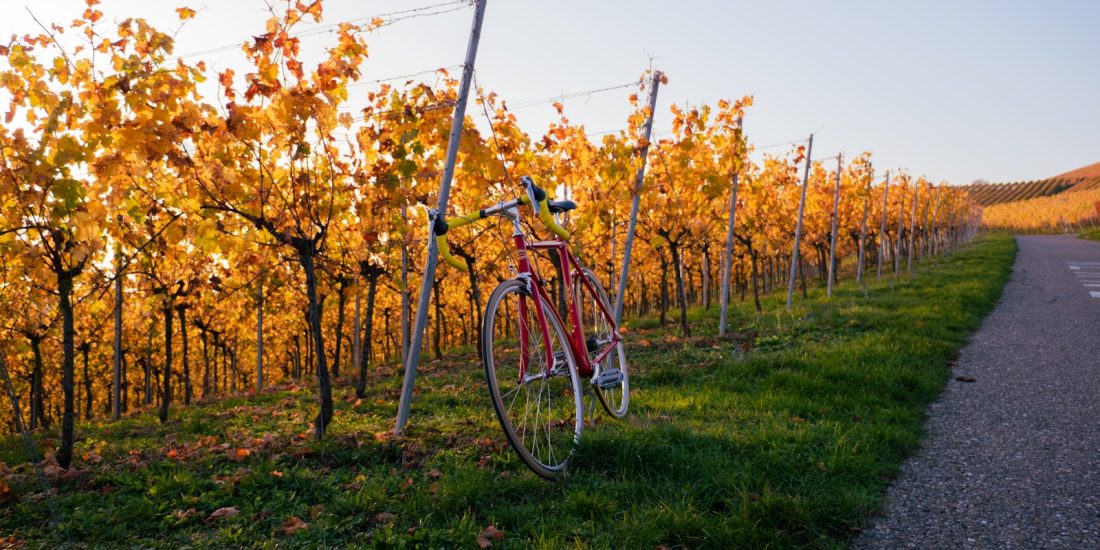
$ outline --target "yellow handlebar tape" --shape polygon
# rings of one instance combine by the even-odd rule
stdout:
[[[539,218],[549,230],[563,239],[568,240],[570,237],[570,233],[559,225],[554,219],[549,210],[546,198],[545,200],[540,201]]]
[[[456,229],[480,220],[482,219],[482,211],[474,212],[465,215],[452,218],[447,221],[448,230]]]
[[[454,257],[451,252],[445,235],[436,236],[437,247],[443,261],[454,268],[463,271],[468,271],[468,265],[463,259]]]

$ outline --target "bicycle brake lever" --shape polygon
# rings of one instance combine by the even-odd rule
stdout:
[[[540,202],[535,192],[535,184],[530,176],[522,176],[521,181],[524,185],[531,207],[536,216],[540,213]]]

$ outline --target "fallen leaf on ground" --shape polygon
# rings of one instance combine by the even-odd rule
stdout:
[[[504,532],[491,525],[483,530],[477,537],[477,542],[480,548],[485,549],[493,547],[493,541],[502,541],[505,535]]]
[[[285,521],[279,531],[289,535],[292,535],[298,531],[307,528],[309,524],[305,522],[301,519],[295,516],[289,518]]]
[[[71,467],[61,473],[58,477],[59,480],[71,480],[76,478],[85,472],[74,467]]]
[[[379,523],[387,523],[391,521],[396,517],[395,514],[388,512],[381,512],[375,516],[375,520]]]
[[[207,521],[234,516],[240,513],[239,509],[235,507],[223,507],[218,509],[213,512],[207,517]]]
[[[227,454],[229,460],[236,461],[241,461],[248,457],[252,453],[246,448],[237,448],[235,449],[228,449]]]
[[[49,496],[55,496],[59,493],[56,488],[51,488],[49,491],[32,493],[28,494],[24,497],[26,500],[33,501],[38,501],[43,499]]]
[[[50,479],[57,479],[65,469],[56,464],[47,464],[42,470],[43,475]]]
[[[172,514],[176,519],[182,521],[196,514],[197,512],[195,508],[190,508],[186,510],[175,510]]]

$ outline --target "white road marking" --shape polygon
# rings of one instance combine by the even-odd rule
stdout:
[[[1069,268],[1084,288],[1100,288],[1100,262],[1067,262]],[[1100,298],[1100,291],[1089,290],[1090,296],[1096,298]]]

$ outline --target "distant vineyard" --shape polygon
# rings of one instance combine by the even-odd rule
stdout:
[[[988,228],[1030,232],[1053,231],[1076,231],[1087,225],[1100,223],[1100,179],[1092,179],[1077,185],[1066,192],[1048,196],[1038,196],[1033,198],[1011,202],[1004,202],[984,207],[982,214],[982,226]]]
[[[1074,231],[1082,226],[1100,222],[1100,178],[1090,166],[1055,177],[1035,181],[1004,183],[979,183],[963,187],[972,202],[983,207],[982,226],[989,229],[1032,232],[1053,231]]]
[[[977,204],[986,207],[994,205],[1056,195],[1066,192],[1082,191],[1100,188],[1100,177],[1088,178],[1052,178],[1034,181],[990,184],[984,183],[964,186],[972,201]]]

